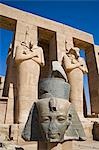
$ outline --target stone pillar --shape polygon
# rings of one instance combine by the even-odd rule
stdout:
[[[32,40],[35,45],[37,42],[37,26],[36,26],[32,24],[28,24],[28,23],[23,21],[17,20],[16,30],[15,39],[14,45],[14,49],[13,58],[15,55],[16,47],[20,42],[24,41],[26,32],[26,30],[30,30],[31,31],[30,34],[31,42]]]
[[[57,38],[56,36],[57,40],[57,59],[61,64],[62,60],[63,54],[65,51],[65,35],[63,33],[57,32]]]
[[[30,109],[31,109],[33,103],[38,97],[38,81],[37,69],[39,69],[36,62],[35,62],[32,64],[33,61],[31,60],[27,60],[28,62],[28,64],[25,64],[25,61],[18,66],[16,64],[17,84],[17,98],[15,102],[15,118],[16,122],[23,124],[25,123],[28,117]],[[25,40],[26,29],[27,31],[29,28],[30,40],[31,40],[33,44],[37,44],[37,27],[31,24],[27,24],[26,22],[18,21],[17,22],[16,30],[15,43],[13,58],[15,55],[16,45],[17,47],[20,43],[21,42]],[[30,71],[31,72],[29,76],[28,71]],[[20,90],[19,92],[19,88],[20,86]],[[24,75],[23,73],[24,71]],[[32,73],[33,71],[33,75]]]
[[[98,73],[99,69],[99,46],[90,46],[86,51],[86,57],[87,65],[89,69],[88,75],[89,83],[90,101],[91,99],[91,112],[94,114],[98,115],[99,113],[99,71]]]
[[[14,115],[13,117],[14,113],[14,100],[13,89],[13,85],[14,84],[10,83],[9,92],[7,106],[6,116],[5,123],[8,124],[13,124],[14,122]]]
[[[99,45],[94,45],[95,56],[97,69],[98,71],[98,75],[99,73]]]
[[[56,38],[55,34],[54,34],[50,41],[49,46],[49,55],[50,65],[53,65],[51,64],[53,60],[57,60],[57,56],[56,43]],[[51,66],[48,68],[50,68],[49,73],[49,75],[52,70]]]
[[[6,97],[2,98],[4,97],[0,98],[0,124],[4,124],[5,122],[6,113],[7,105],[7,99],[8,101],[7,97],[5,98]]]
[[[4,85],[5,77],[1,76],[0,77],[0,97],[2,97]]]
[[[7,64],[6,74],[5,79],[4,88],[3,92],[3,96],[8,96],[9,94],[9,89],[10,83],[13,83],[13,60],[12,56],[13,52],[12,48],[9,48],[9,50],[6,62]]]
[[[58,30],[56,34],[57,46],[57,58],[60,63],[62,59],[62,53],[66,52],[66,48],[68,50],[72,47],[74,46],[73,41],[73,39],[70,31],[65,30],[65,27],[63,31],[62,29],[60,33],[60,30],[58,33]]]
[[[60,63],[61,63],[64,51],[66,54],[66,49],[69,50],[72,46],[73,48],[73,39],[71,35],[69,35],[71,34],[66,31],[62,32],[57,32],[57,38],[56,36],[57,40],[57,58]]]

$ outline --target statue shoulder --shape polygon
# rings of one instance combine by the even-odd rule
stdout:
[[[38,46],[34,46],[32,49],[32,51],[34,51],[38,54],[43,54],[43,50],[42,47]]]
[[[43,51],[42,47],[38,46],[39,51],[43,52]]]
[[[23,48],[24,47],[20,44],[19,43],[16,47],[16,50],[22,50]]]

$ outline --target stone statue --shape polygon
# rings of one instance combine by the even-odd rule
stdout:
[[[83,74],[88,73],[88,71],[85,61],[82,57],[81,58],[79,53],[80,49],[76,47],[72,47],[69,51],[68,53],[63,55],[63,63],[65,71],[67,75],[68,80],[71,86],[70,99],[71,103],[75,106],[76,110],[80,116],[83,116]]]
[[[22,136],[25,140],[32,141],[38,141],[57,142],[62,142],[68,140],[85,140],[85,134],[83,130],[83,128],[76,112],[73,106],[69,101],[70,84],[66,83],[64,78],[59,78],[55,73],[55,77],[47,78],[44,79],[40,81],[39,88],[39,97],[40,99],[36,102],[34,103],[29,115],[27,122],[23,131]]]
[[[19,44],[16,48],[15,56],[15,60],[17,71],[17,79],[18,97],[18,103],[16,107],[20,107],[17,110],[19,109],[18,120],[19,123],[25,123],[27,117],[30,109],[32,107],[33,99],[36,99],[38,94],[38,83],[40,72],[40,66],[44,66],[44,59],[43,50],[42,48],[38,46],[33,44],[31,40],[30,42],[30,37],[28,31],[26,31],[25,40]]]

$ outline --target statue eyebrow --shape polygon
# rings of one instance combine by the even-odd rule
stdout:
[[[57,119],[58,117],[62,117],[66,118],[66,115],[57,115]]]
[[[49,113],[42,113],[40,116],[42,117],[49,116],[50,116]]]

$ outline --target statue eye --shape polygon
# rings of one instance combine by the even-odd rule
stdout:
[[[62,122],[66,120],[67,119],[63,116],[59,116],[58,118],[57,116],[57,120],[60,122]]]
[[[49,117],[42,117],[42,122],[47,122],[51,119]]]

